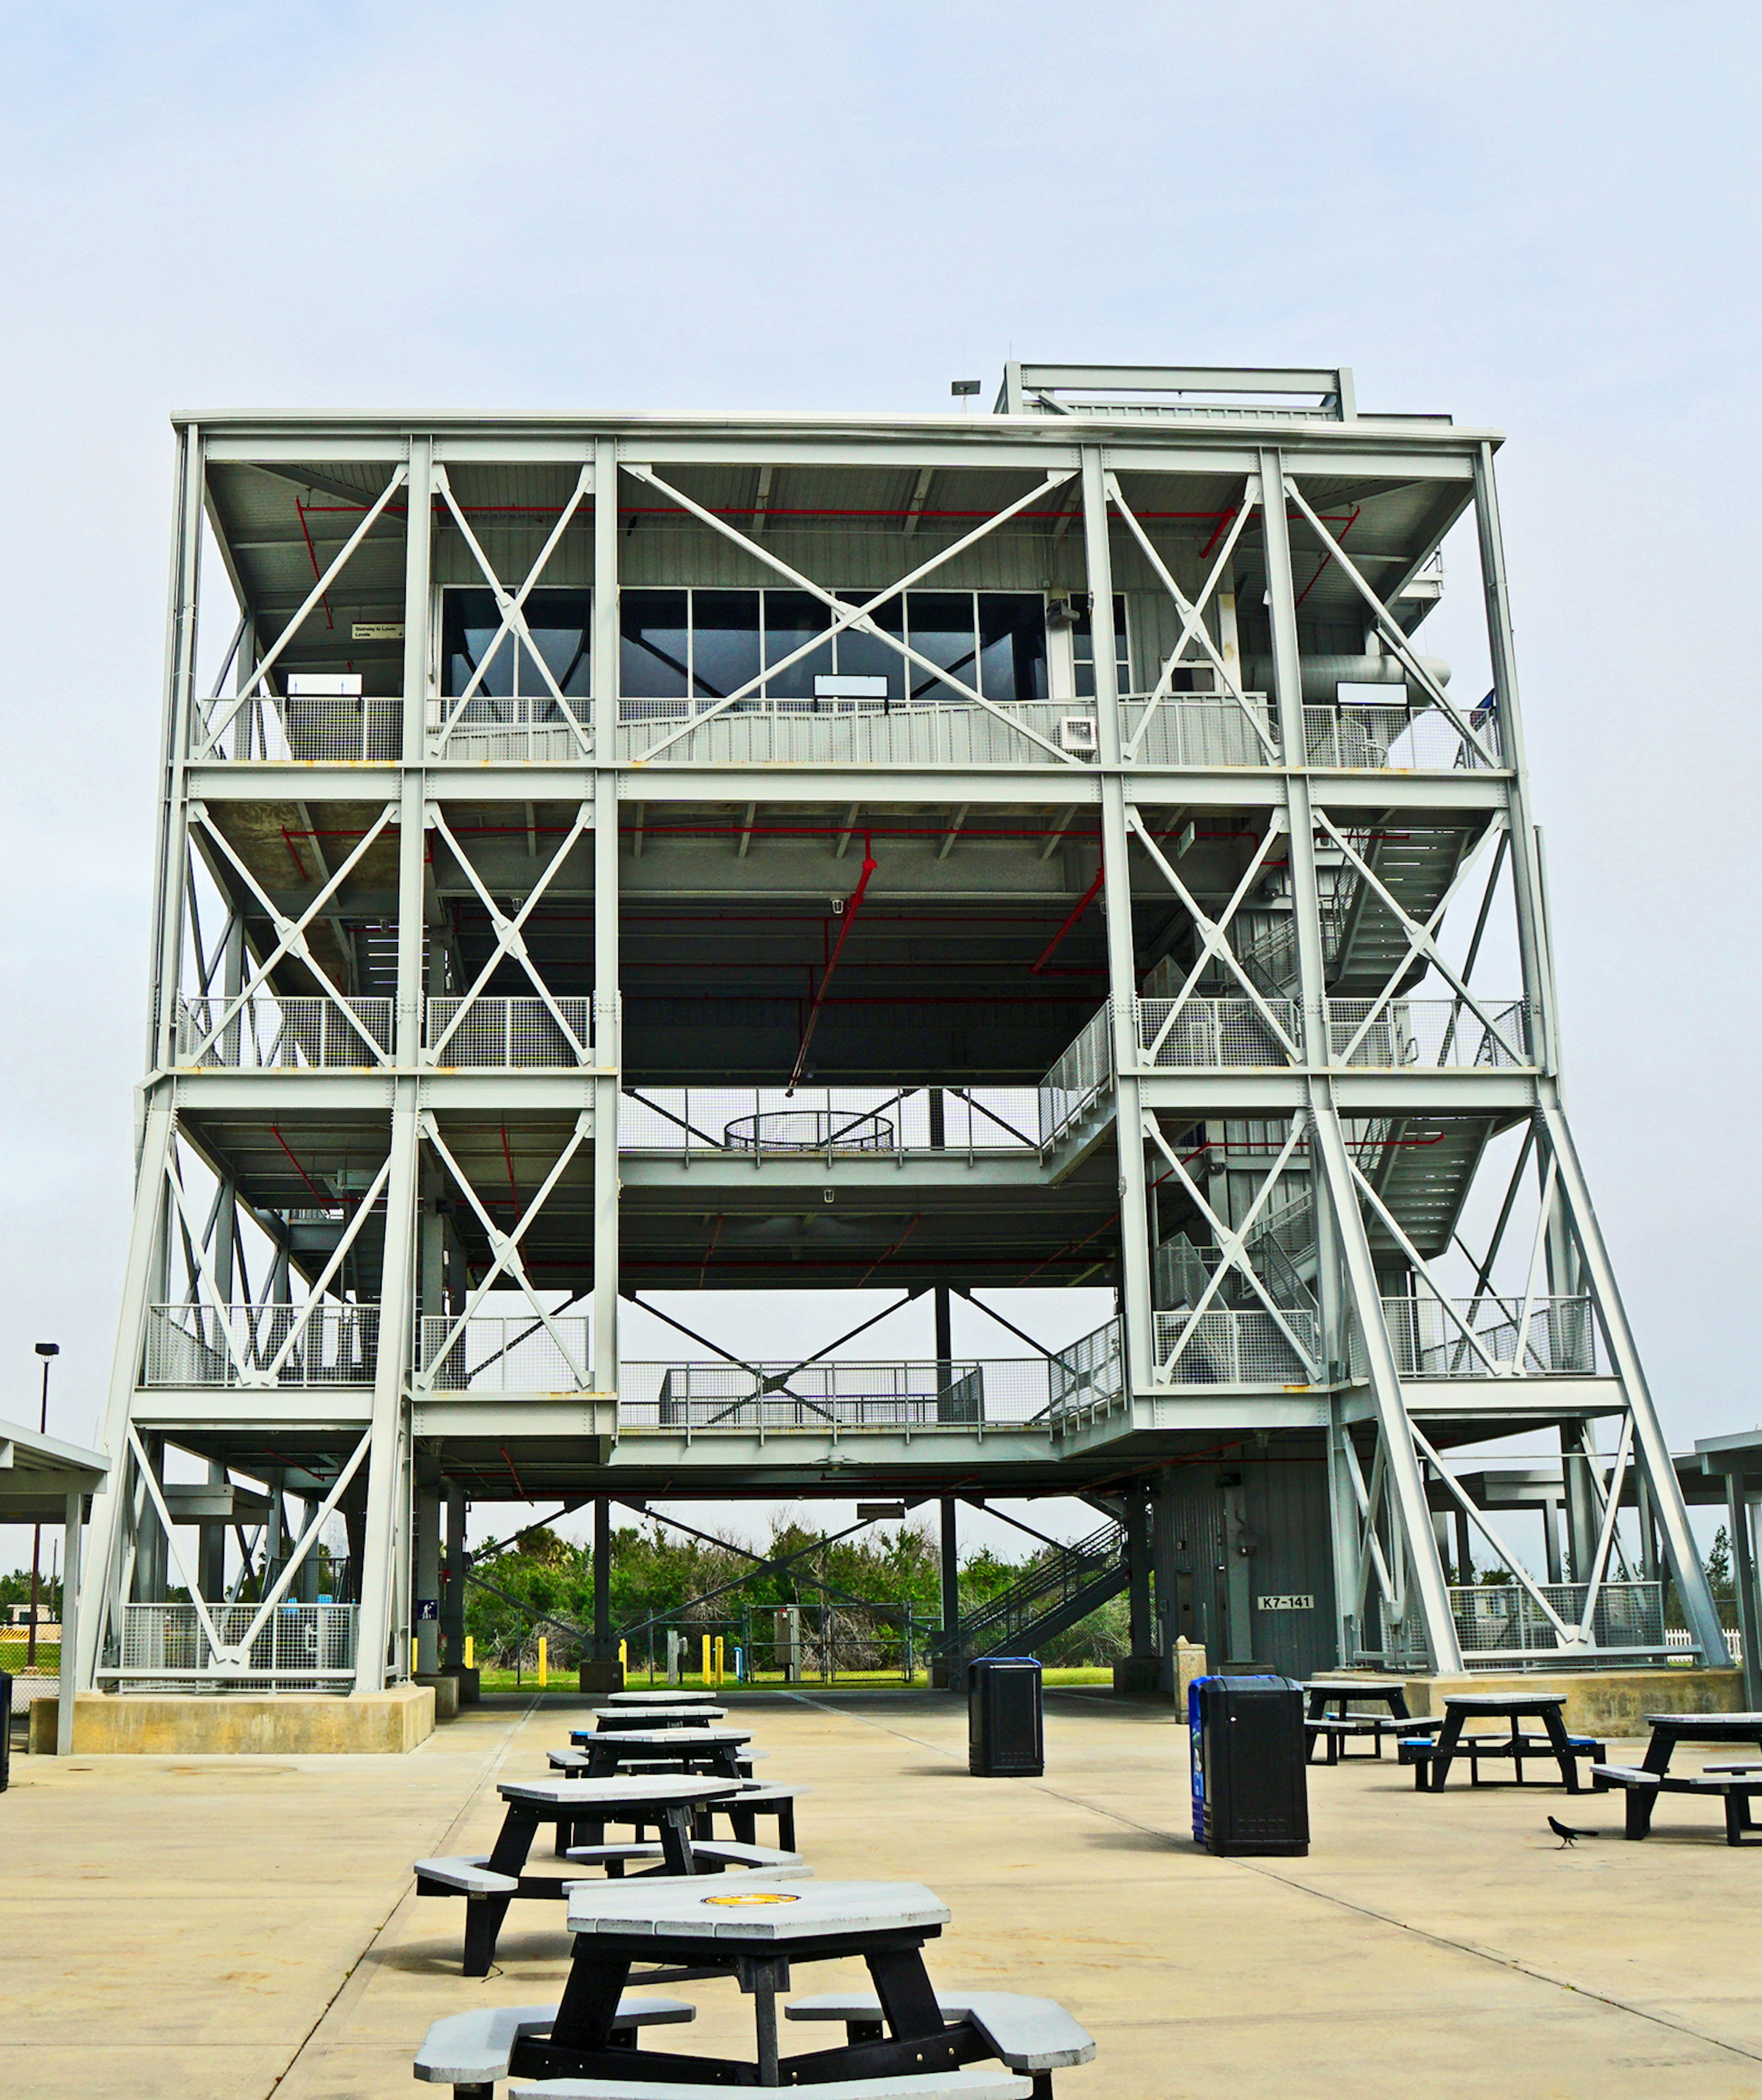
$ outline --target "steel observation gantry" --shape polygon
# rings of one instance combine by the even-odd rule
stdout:
[[[1527,795],[1490,432],[1357,409],[1349,373],[1010,365],[991,417],[179,417],[149,1024],[133,1220],[79,1654],[84,1686],[378,1688],[457,1659],[466,1502],[598,1499],[656,1497],[1086,1495],[1109,1521],[1060,1577],[1065,1599],[1128,1590],[1137,1666],[1167,1683],[1181,1633],[1281,1665],[1627,1661],[1661,1652],[1667,1578],[1704,1661],[1726,1661],[1719,1621],[1565,1120],[1539,845]],[[621,1297],[734,1288],[891,1288],[934,1308],[934,1348],[914,1362],[790,1350],[750,1363],[673,1318],[696,1347],[669,1364],[620,1355]],[[1539,1427],[1559,1436],[1570,1565],[1526,1574],[1446,1454]],[[1110,1285],[1117,1314],[1075,1347],[1047,1351],[1002,1321],[995,1357],[954,1352],[952,1294]],[[1471,698],[1415,638],[1442,591],[1441,543],[1460,520],[1477,553],[1491,677]],[[1473,1586],[1473,1554],[1513,1579]],[[1617,1525],[1638,1504],[1636,1559]]]

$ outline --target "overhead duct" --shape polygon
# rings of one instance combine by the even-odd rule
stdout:
[[[1354,654],[1305,656],[1302,660],[1302,699],[1309,703],[1332,702],[1336,697],[1336,687],[1342,683],[1400,686],[1408,683],[1408,675],[1400,659],[1390,654]],[[1249,690],[1270,693],[1274,682],[1272,658],[1262,656],[1248,659],[1245,664]],[[1416,660],[1429,676],[1440,686],[1448,686],[1451,667],[1442,659],[1421,655]]]

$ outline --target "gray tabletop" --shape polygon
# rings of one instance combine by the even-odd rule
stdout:
[[[498,1793],[510,1802],[529,1801],[536,1804],[565,1806],[581,1810],[581,1820],[592,1820],[590,1811],[598,1806],[608,1808],[638,1803],[667,1806],[719,1801],[742,1791],[741,1781],[713,1777],[628,1777],[499,1782]]]
[[[784,1887],[744,1874],[709,1877],[709,1886],[684,1887],[636,1878],[574,1886],[568,1904],[567,1928],[572,1933],[738,1939],[771,1942],[943,1926],[952,1918],[947,1907],[924,1885],[905,1882],[793,1882]]]

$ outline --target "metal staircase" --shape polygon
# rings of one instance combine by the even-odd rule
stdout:
[[[1420,1253],[1429,1260],[1446,1252],[1482,1155],[1496,1126],[1486,1118],[1424,1115],[1391,1121],[1374,1145],[1358,1146],[1359,1165]],[[1372,1251],[1379,1257],[1399,1258],[1399,1249],[1380,1219],[1367,1218]]]
[[[944,1640],[941,1652],[951,1667],[991,1655],[1031,1652],[1123,1591],[1128,1584],[1127,1536],[1124,1525],[1111,1521],[1081,1541],[1063,1547],[1035,1564],[1018,1582],[961,1620],[956,1654],[949,1652],[954,1644]]]
[[[1336,932],[1329,942],[1329,993],[1336,997],[1376,997],[1407,953],[1407,933],[1384,898],[1354,875],[1336,891]],[[1474,836],[1460,827],[1409,831],[1379,836],[1361,851],[1367,864],[1409,916],[1424,925],[1446,891]],[[1402,990],[1424,973],[1424,960],[1415,959],[1405,976]]]

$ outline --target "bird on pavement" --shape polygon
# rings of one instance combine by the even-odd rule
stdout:
[[[1598,1831],[1572,1828],[1551,1815],[1547,1819],[1550,1829],[1561,1841],[1561,1849],[1570,1849],[1579,1838],[1594,1838],[1601,1834]]]

